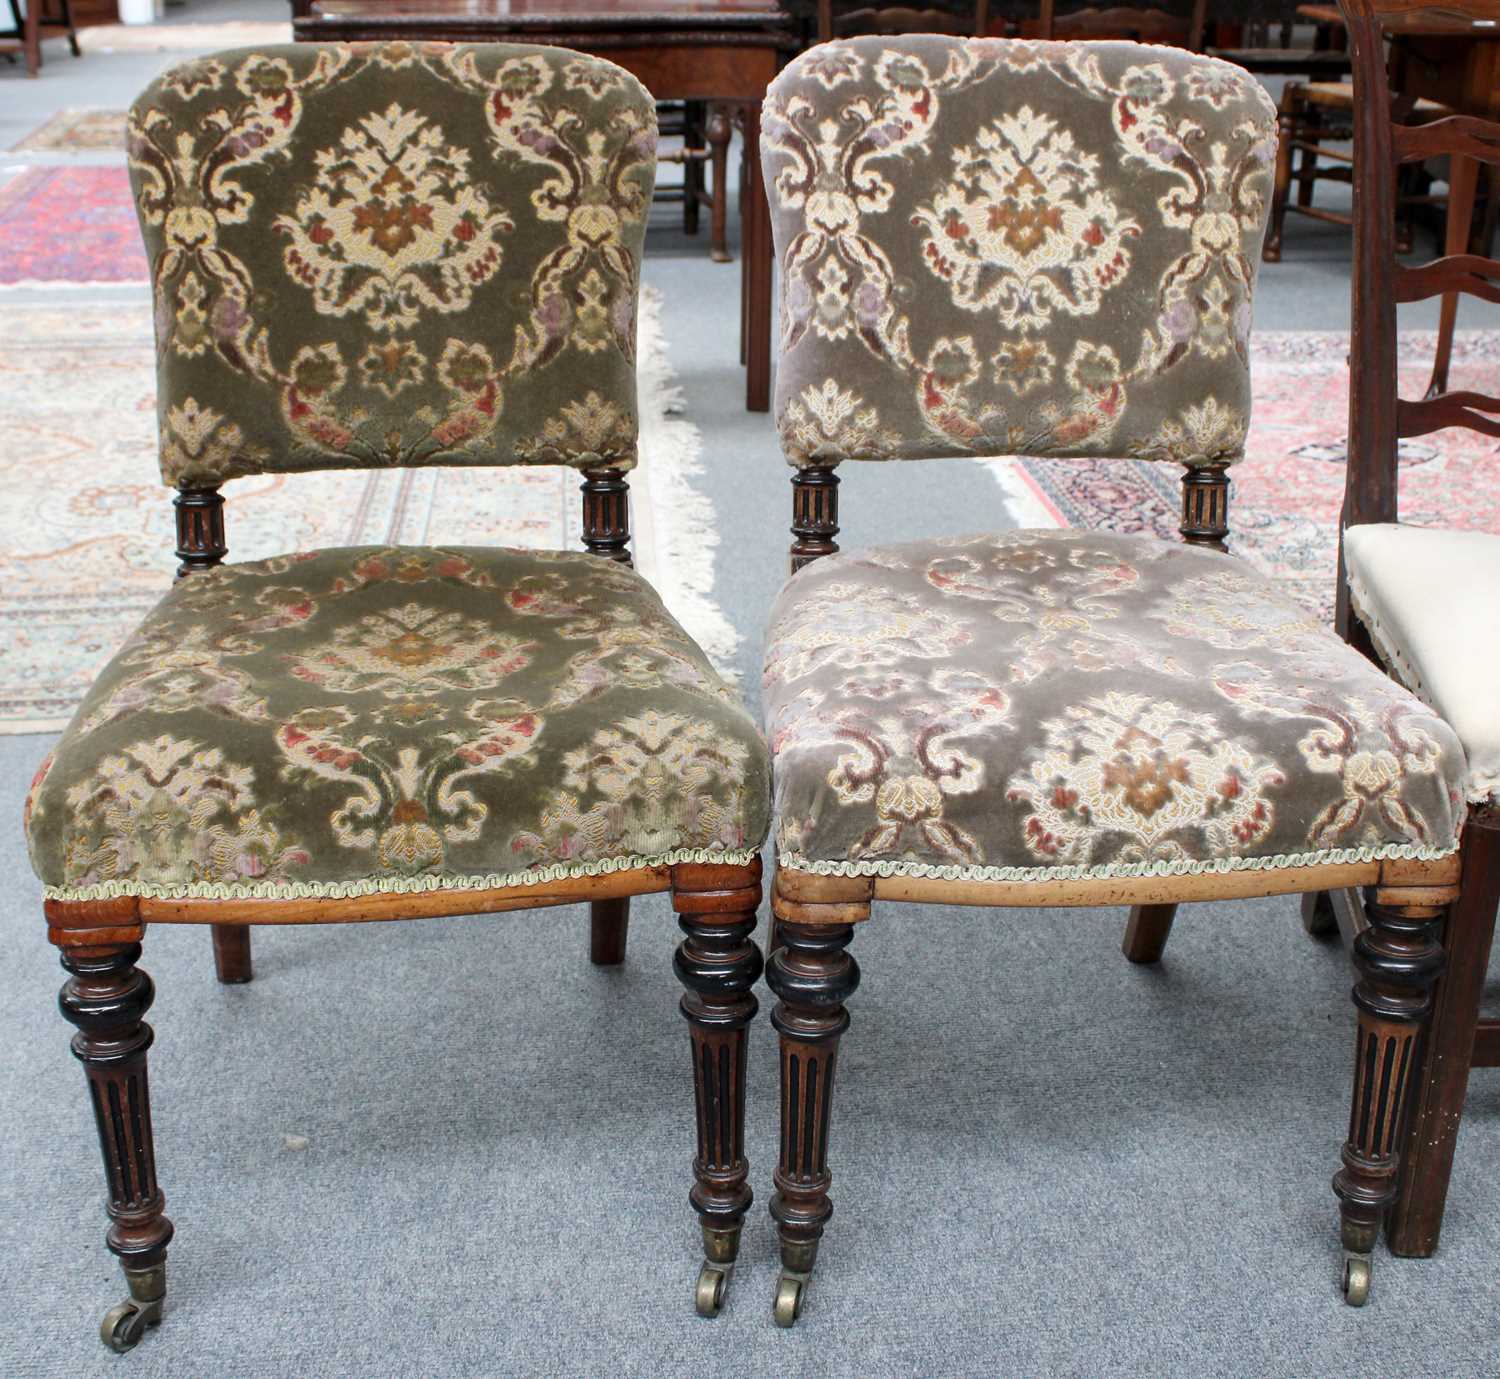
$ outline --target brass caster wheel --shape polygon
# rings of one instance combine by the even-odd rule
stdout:
[[[800,1317],[802,1310],[808,1278],[784,1270],[779,1279],[773,1309],[775,1324],[783,1328],[791,1328]]]
[[[1368,1301],[1371,1279],[1371,1262],[1368,1256],[1346,1254],[1341,1281],[1341,1288],[1346,1304],[1355,1307],[1363,1306]]]
[[[101,1341],[118,1355],[128,1353],[140,1342],[148,1326],[160,1325],[161,1308],[159,1303],[144,1306],[133,1301],[125,1301],[110,1309],[103,1318],[100,1329]]]
[[[724,1304],[732,1274],[732,1269],[706,1262],[702,1267],[698,1280],[695,1295],[696,1310],[698,1315],[709,1318],[718,1316]]]

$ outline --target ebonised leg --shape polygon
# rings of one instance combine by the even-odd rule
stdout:
[[[135,966],[141,945],[133,943],[66,949],[61,964],[71,974],[58,999],[63,1016],[78,1028],[71,1049],[84,1065],[96,1120],[109,1192],[107,1246],[122,1262],[130,1297],[105,1314],[100,1335],[108,1347],[122,1353],[135,1347],[146,1329],[162,1321],[166,1287],[166,1253],[173,1231],[156,1178],[147,1075],[147,1055],[154,1033],[143,1017],[155,998],[151,978]]]
[[[1121,950],[1130,962],[1138,964],[1150,964],[1160,961],[1170,933],[1177,908],[1177,904],[1159,904],[1132,907]]]
[[[850,924],[813,925],[781,919],[778,926],[780,945],[767,966],[767,983],[779,999],[770,1019],[780,1036],[781,1090],[781,1149],[770,1210],[779,1227],[782,1269],[773,1306],[776,1324],[791,1327],[799,1317],[824,1228],[833,1211],[828,1192],[831,1176],[827,1167],[827,1144],[838,1045],[850,1022],[843,1003],[857,989],[861,975],[856,961],[844,951],[855,932]]]
[[[241,984],[251,982],[253,975],[250,927],[246,925],[211,924],[212,940],[217,978],[221,984]]]
[[[1401,1147],[1400,1192],[1386,1226],[1390,1251],[1399,1256],[1428,1257],[1437,1249],[1474,1049],[1475,1036],[1500,898],[1500,810],[1472,808],[1463,835],[1463,867],[1459,899],[1449,908],[1445,940],[1448,965],[1435,990],[1431,1025],[1415,1076],[1410,1115]]]
[[[595,966],[618,966],[624,961],[627,943],[629,918],[629,896],[592,901],[590,908],[590,960]]]
[[[1367,893],[1366,913],[1371,924],[1354,940],[1354,961],[1360,977],[1351,993],[1359,1015],[1350,1130],[1332,1186],[1340,1201],[1341,1235],[1345,1256],[1341,1288],[1349,1305],[1360,1306],[1368,1299],[1372,1251],[1383,1219],[1397,1196],[1397,1141],[1404,1121],[1418,1042],[1430,1017],[1432,987],[1446,961],[1440,939],[1444,909],[1440,906],[1378,903],[1373,890]]]
[[[696,1306],[700,1316],[715,1317],[723,1306],[737,1257],[745,1213],[753,1200],[744,1148],[747,1030],[759,1006],[752,989],[764,965],[752,937],[761,893],[758,858],[750,867],[682,865],[673,868],[673,905],[685,937],[675,955],[674,968],[686,991],[680,1009],[690,1024],[697,1121],[697,1151],[690,1200],[700,1219],[705,1255],[696,1290]]]

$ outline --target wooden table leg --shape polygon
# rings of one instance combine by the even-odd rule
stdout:
[[[742,252],[746,275],[745,322],[747,337],[747,411],[766,412],[770,407],[773,253],[768,202],[761,173],[759,147],[760,107],[758,103],[745,106],[744,149],[747,172],[741,206],[742,224]]]

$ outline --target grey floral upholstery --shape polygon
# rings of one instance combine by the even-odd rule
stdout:
[[[784,451],[793,464],[960,454],[1125,455],[1190,462],[1232,462],[1242,452],[1249,407],[1248,346],[1252,294],[1276,145],[1275,109],[1254,78],[1230,64],[1169,49],[1125,43],[1079,44],[922,36],[897,40],[860,38],[817,46],[791,63],[771,86],[761,142],[783,291],[775,410]]]
[[[180,580],[101,675],[34,784],[26,815],[32,862],[52,898],[324,896],[518,884],[674,860],[749,862],[768,832],[769,774],[766,750],[753,722],[645,581],[631,569],[586,553],[467,548],[348,548],[223,567]]]
[[[655,105],[636,79],[615,64],[562,49],[504,44],[305,44],[221,53],[175,65],[137,99],[129,116],[129,163],[155,291],[161,472],[169,484],[198,485],[255,472],[383,465],[552,463],[627,468],[635,462],[634,334],[639,262],[654,176]]]
[[[1464,754],[1453,732],[1440,718],[1243,563],[1223,554],[1137,536],[1060,531],[1010,533],[928,541],[823,557],[790,579],[772,612],[767,641],[764,696],[774,763],[778,863],[815,872],[1006,880],[1183,873],[1451,853],[1463,816]]]
[[[102,673],[35,781],[26,809],[29,853],[50,897],[314,897],[519,884],[687,860],[747,864],[769,830],[768,756],[753,722],[646,582],[631,569],[587,553],[432,547],[332,549],[191,573],[171,590]],[[640,255],[654,171],[655,106],[638,81],[612,63],[551,47],[385,43],[224,52],[171,67],[130,111],[130,167],[155,290],[162,477],[187,488],[263,471],[408,465],[541,463],[630,468],[636,457],[635,329]]]

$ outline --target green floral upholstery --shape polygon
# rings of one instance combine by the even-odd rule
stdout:
[[[208,485],[254,472],[367,466],[541,463],[628,468],[635,460],[634,340],[638,269],[654,174],[655,105],[636,80],[614,64],[553,47],[388,43],[364,45],[301,45],[226,52],[176,65],[147,89],[129,113],[129,163],[155,291],[161,473],[174,486]]]
[[[589,554],[465,548],[348,548],[223,567],[179,581],[100,677],[33,786],[26,816],[31,859],[50,897],[319,896],[515,884],[680,860],[748,862],[768,831],[769,774],[765,748],[751,720],[646,582],[631,570]]]
[[[1019,880],[1219,871],[1395,857],[1432,858],[1453,852],[1464,815],[1465,760],[1456,735],[1438,716],[1240,561],[1218,553],[1138,536],[1061,531],[1010,533],[920,542],[822,558],[792,577],[773,610],[768,636],[764,697],[774,758],[779,865],[824,873]]]
[[[1255,79],[1231,64],[1162,47],[1119,42],[1079,44],[922,36],[854,39],[817,46],[791,63],[770,87],[761,146],[783,287],[775,408],[784,452],[793,464],[964,454],[1104,455],[1227,464],[1241,455],[1248,421],[1251,299],[1267,212],[1276,141],[1276,110]]]

